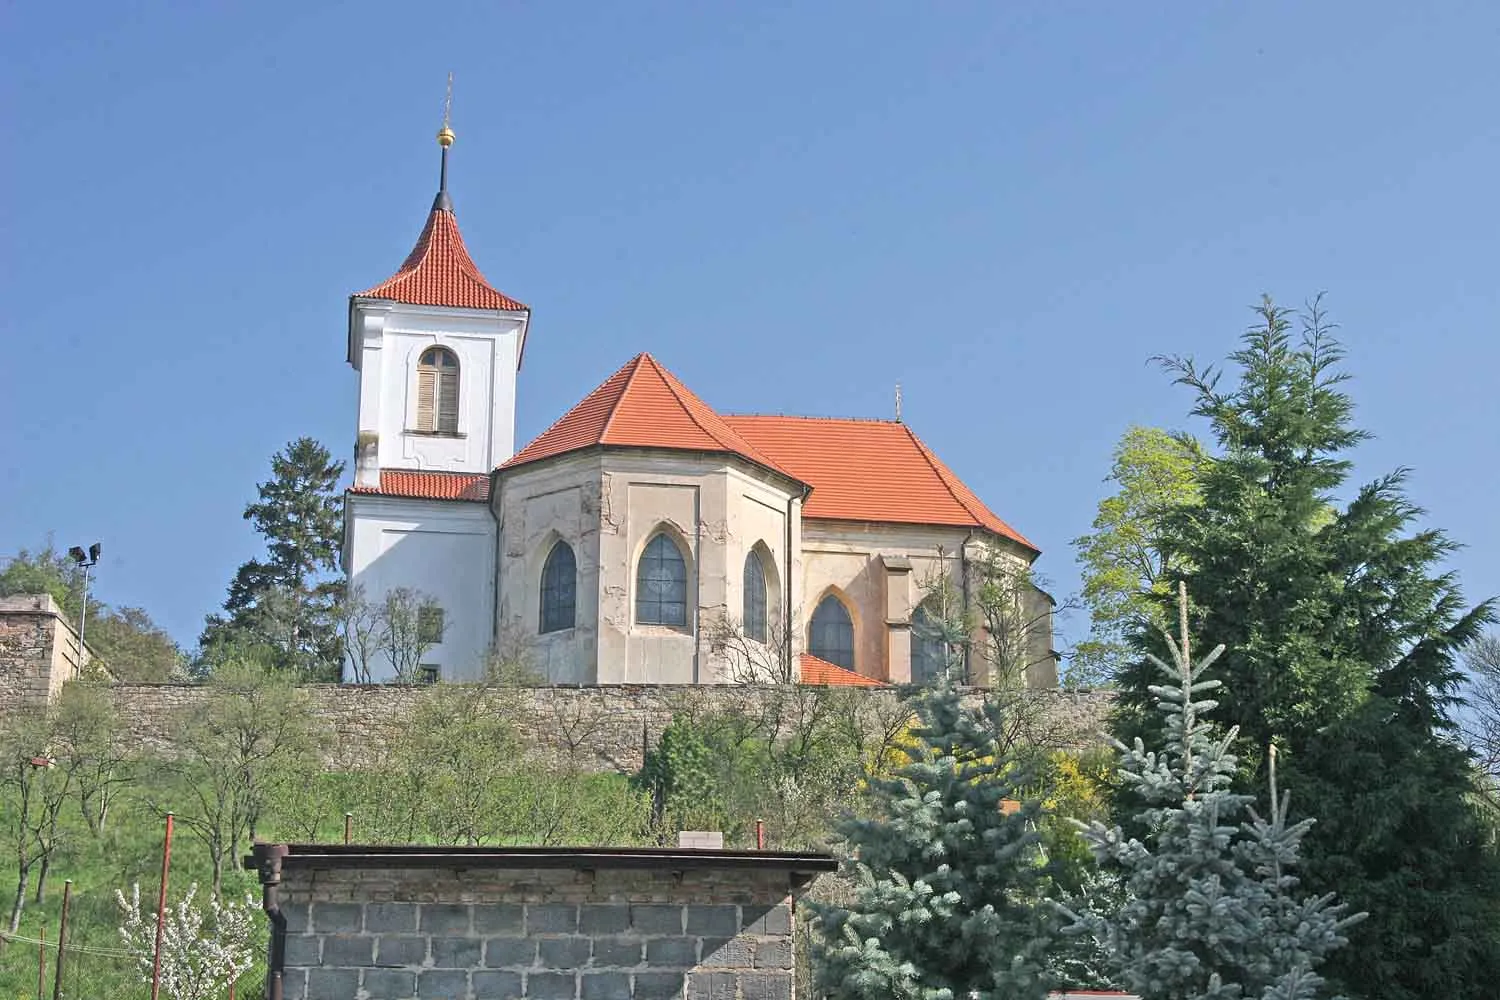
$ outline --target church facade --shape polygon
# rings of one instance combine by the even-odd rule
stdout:
[[[354,484],[346,495],[344,564],[351,583],[372,603],[399,587],[432,603],[416,679],[478,679],[493,656],[519,657],[546,682],[565,684],[704,684],[773,679],[860,685],[920,681],[941,669],[946,654],[925,624],[933,592],[969,595],[976,565],[1012,564],[1022,575],[1040,552],[992,511],[902,422],[719,414],[648,353],[637,354],[519,451],[513,437],[516,393],[532,312],[488,283],[467,252],[447,190],[445,129],[444,182],[415,247],[393,277],[349,298],[348,359],[360,377]],[[1020,617],[1044,623],[1027,637],[1026,683],[1040,687],[1056,685],[1048,597],[1028,587]],[[392,680],[397,667],[379,652],[367,664],[370,680]],[[988,664],[966,655],[969,682],[988,683]]]

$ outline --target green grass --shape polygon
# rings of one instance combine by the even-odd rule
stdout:
[[[41,905],[28,899],[17,937],[0,949],[0,1000],[33,1000],[37,997],[38,940],[44,932],[48,942],[43,996],[52,998],[58,925],[65,878],[73,881],[62,995],[73,1000],[147,1000],[150,991],[132,959],[109,954],[124,951],[118,931],[122,916],[114,895],[140,883],[143,909],[154,914],[161,868],[163,819],[144,804],[148,798],[171,805],[147,777],[117,803],[102,835],[87,831],[70,802],[68,839],[55,858]],[[535,800],[536,781],[517,781],[515,791],[500,798],[512,820],[516,814],[509,806],[529,805],[539,823],[548,823],[559,814],[568,817],[567,829],[515,827],[485,840],[492,844],[534,844],[547,840],[565,844],[639,843],[645,834],[634,813],[644,805],[620,774],[561,777],[563,795],[551,788],[545,801]],[[365,843],[404,841],[438,844],[452,841],[426,829],[409,838],[381,832],[399,805],[372,775],[325,774],[273,809],[259,834],[268,841],[342,841],[345,811],[355,813],[355,841]],[[190,883],[198,882],[200,903],[206,898],[211,881],[211,859],[202,844],[180,820],[174,835],[168,905],[179,899]],[[238,856],[224,874],[225,898],[261,897],[256,874],[241,870]],[[16,880],[14,863],[0,869],[0,922],[8,917]],[[237,997],[248,1000],[260,997],[264,972],[259,963],[237,983]],[[264,922],[255,955],[264,955]],[[492,783],[504,787],[511,779],[500,777]],[[0,830],[8,819],[0,807]],[[290,822],[293,813],[305,822]]]
[[[102,835],[95,836],[78,824],[54,861],[41,905],[29,898],[18,933],[21,938],[48,940],[43,996],[52,998],[56,965],[56,943],[65,880],[72,880],[67,943],[72,952],[64,957],[63,996],[76,1000],[145,1000],[150,994],[133,960],[94,952],[120,953],[124,950],[118,932],[121,916],[115,897],[116,889],[129,894],[130,886],[139,881],[143,898],[154,913],[161,868],[162,820],[135,803],[121,802]],[[0,955],[0,1000],[34,999],[37,995],[38,945],[11,940]],[[175,900],[195,881],[200,884],[200,899],[206,894],[211,870],[207,851],[179,826],[174,839],[168,899]],[[226,875],[225,895],[237,895],[249,890],[259,898],[259,887],[253,873],[235,872]],[[0,871],[0,895],[7,918],[15,894],[14,865]],[[238,983],[238,997],[257,998],[262,973],[257,967]]]

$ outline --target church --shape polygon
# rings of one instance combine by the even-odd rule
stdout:
[[[446,181],[453,132],[445,125],[438,134],[442,160],[440,188],[416,245],[393,275],[348,300],[348,359],[359,379],[355,475],[345,501],[344,570],[369,601],[403,587],[432,602],[416,681],[478,679],[496,650],[519,645],[529,669],[550,684],[710,684],[762,680],[865,686],[921,682],[947,664],[947,650],[923,623],[934,618],[924,599],[938,591],[968,597],[975,562],[1000,560],[1024,574],[1040,550],[981,501],[901,420],[719,414],[648,352],[635,355],[521,449],[515,449],[515,394],[530,331],[531,309],[488,283],[465,248]],[[1024,668],[1028,687],[1056,686],[1049,597],[1030,586],[1021,601],[1044,627]],[[963,654],[969,683],[990,682],[983,657]],[[376,655],[368,680],[393,680],[393,663]]]

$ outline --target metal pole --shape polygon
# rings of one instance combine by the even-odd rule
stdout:
[[[63,995],[62,990],[66,936],[72,884],[72,880],[65,880],[58,935],[53,994],[52,1000],[61,1000]]]
[[[353,816],[352,812],[345,812],[344,837],[344,845],[350,845],[352,837],[352,824]]]
[[[162,869],[160,884],[153,961],[151,1000],[158,1000],[160,992],[161,968],[161,953],[163,944],[166,902],[173,828],[173,813],[166,813]]]
[[[82,566],[84,575],[83,582],[83,592],[82,605],[80,613],[79,635],[80,649],[79,658],[81,663],[84,657],[83,649],[87,607],[90,563],[84,562]]]
[[[765,836],[764,821],[758,818],[755,823],[757,850],[765,851]]]
[[[39,950],[39,964],[37,986],[37,1000],[44,1000],[45,968],[46,942],[46,929],[44,924],[40,929]]]

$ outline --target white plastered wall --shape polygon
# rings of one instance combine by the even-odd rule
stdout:
[[[444,610],[444,638],[423,657],[423,662],[437,665],[444,680],[471,680],[481,677],[492,637],[492,615],[495,574],[495,524],[487,506],[481,503],[403,499],[350,493],[346,499],[349,527],[347,569],[352,585],[362,588],[367,600],[376,601],[393,588],[406,587],[433,598]],[[388,661],[379,656],[371,669],[373,681],[391,681],[395,673]]]
[[[510,458],[514,450],[514,422],[516,377],[527,314],[405,305],[381,300],[355,300],[350,313],[350,361],[360,372],[358,433],[362,445],[357,464],[357,483],[374,486],[377,468],[486,473]],[[416,371],[422,353],[434,346],[446,347],[458,357],[460,388],[457,436],[439,436],[416,432]]]

